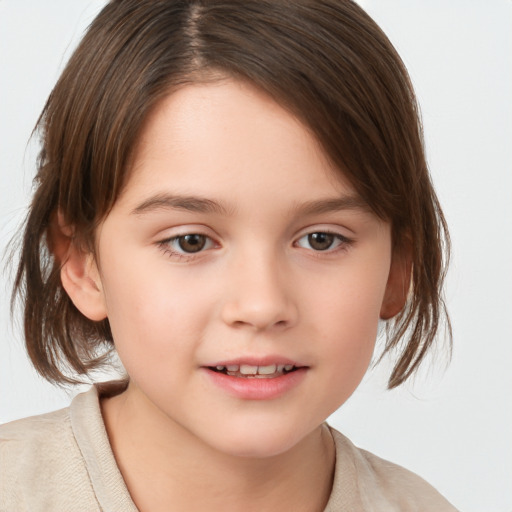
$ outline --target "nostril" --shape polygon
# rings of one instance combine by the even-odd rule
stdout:
[[[286,300],[278,300],[268,297],[264,300],[258,300],[247,293],[242,293],[234,300],[228,300],[222,307],[221,313],[223,321],[233,327],[238,329],[243,328],[250,328],[258,330],[263,330],[275,328],[284,329],[295,324],[298,313],[293,303]]]

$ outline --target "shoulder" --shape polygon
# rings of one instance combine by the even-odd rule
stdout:
[[[365,450],[358,448],[349,440],[335,429],[330,429],[336,445],[337,465],[340,458],[350,462],[357,484],[357,488],[363,511],[384,510],[388,511],[427,512],[456,512],[455,508],[432,486],[418,475],[398,465],[383,459]]]
[[[25,418],[13,421],[0,425],[0,440],[4,443],[8,441],[17,441],[21,439],[25,440],[34,438],[38,438],[50,432],[55,432],[55,430],[66,431],[66,423],[69,423],[69,408],[66,408],[48,413]]]
[[[82,498],[91,494],[88,474],[71,426],[70,410],[67,408],[53,412],[11,422],[0,426],[0,500],[0,510],[66,510],[85,510],[73,502],[78,490]],[[83,503],[95,504],[91,501],[86,498]]]
[[[14,421],[0,426],[0,442],[1,464],[11,468],[21,465],[36,468],[42,464],[46,464],[48,458],[53,459],[54,453],[70,453],[69,449],[73,444],[73,439],[68,408],[57,411]]]

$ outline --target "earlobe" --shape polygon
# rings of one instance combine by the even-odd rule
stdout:
[[[380,313],[381,319],[386,320],[390,319],[400,313],[406,304],[409,293],[411,282],[412,264],[412,260],[410,255],[410,251],[397,252],[393,255],[385,293]]]

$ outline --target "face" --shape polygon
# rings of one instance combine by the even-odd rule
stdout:
[[[392,266],[390,227],[374,216],[337,171],[333,170],[309,131],[283,108],[250,86],[227,80],[213,84],[188,86],[169,96],[158,105],[144,126],[126,187],[98,231],[98,287],[104,312],[109,319],[117,351],[132,381],[128,390],[146,411],[151,411],[163,421],[228,454],[261,457],[275,455],[290,449],[311,433],[350,396],[363,377],[372,356],[378,321],[389,290],[388,280]]]

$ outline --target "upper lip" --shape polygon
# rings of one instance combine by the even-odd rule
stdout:
[[[259,366],[280,365],[292,365],[297,368],[308,366],[286,357],[275,355],[269,355],[264,357],[246,356],[242,356],[231,359],[225,359],[202,365],[204,367],[228,366],[241,365]]]

